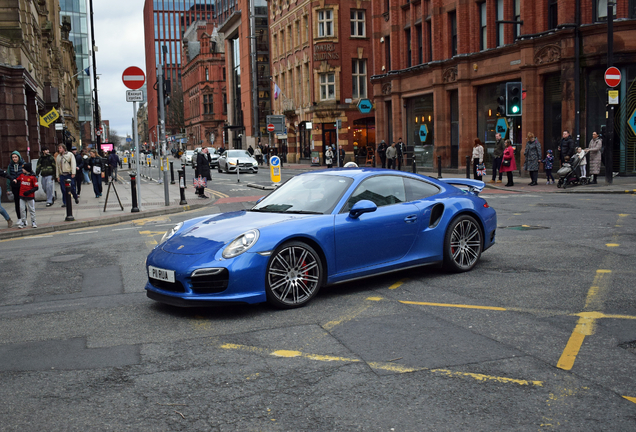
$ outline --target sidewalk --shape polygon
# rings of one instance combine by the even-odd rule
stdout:
[[[170,176],[168,176],[169,196],[169,205],[166,206],[165,199],[164,184],[160,184],[155,181],[142,178],[140,184],[141,196],[138,200],[139,212],[132,213],[132,196],[129,172],[133,171],[126,168],[118,170],[118,179],[108,193],[108,185],[102,184],[103,192],[101,198],[95,198],[92,184],[82,185],[81,194],[79,198],[79,204],[72,203],[72,214],[75,221],[66,221],[66,208],[61,207],[62,201],[59,185],[55,183],[55,189],[58,197],[52,206],[46,207],[46,201],[35,201],[37,228],[31,228],[29,215],[27,215],[28,227],[19,229],[15,217],[14,207],[12,203],[3,203],[3,207],[7,210],[14,222],[14,227],[10,229],[6,228],[4,219],[0,219],[0,240],[5,239],[43,234],[55,231],[70,230],[84,227],[113,224],[143,218],[188,211],[207,206],[214,202],[216,197],[207,190],[208,199],[201,199],[196,195],[190,179],[186,179],[185,197],[188,205],[180,205],[180,192],[177,175],[175,170],[175,184],[170,184]],[[117,198],[117,193],[123,207],[123,212]],[[104,208],[108,194],[108,201],[105,212]]]

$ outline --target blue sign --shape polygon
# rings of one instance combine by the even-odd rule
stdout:
[[[636,133],[636,108],[630,117],[629,116],[628,123],[635,135]]]
[[[365,114],[370,113],[373,107],[373,106],[372,102],[368,99],[361,99],[358,104],[357,107],[360,112]]]
[[[496,127],[496,133],[500,133],[503,138],[506,134],[508,129],[507,119],[502,117],[497,120]]]
[[[126,139],[127,144],[128,143],[132,142],[132,139],[128,137]]]
[[[420,127],[419,134],[420,139],[423,144],[426,141],[428,132],[428,129],[426,124],[422,124]]]
[[[273,166],[279,166],[280,164],[280,158],[277,156],[272,156],[270,159],[270,165]]]

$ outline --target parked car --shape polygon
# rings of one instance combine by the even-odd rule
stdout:
[[[147,297],[157,301],[178,306],[269,302],[276,307],[291,308],[303,306],[314,297],[322,286],[414,267],[441,263],[448,271],[465,272],[477,265],[483,251],[494,245],[497,222],[496,212],[479,194],[485,185],[482,181],[467,179],[434,179],[426,176],[391,170],[367,168],[342,168],[298,174],[248,210],[203,216],[180,223],[166,233],[147,258]]]
[[[247,172],[258,173],[258,162],[245,150],[226,150],[218,159],[218,164],[217,169],[219,173],[224,172],[228,173],[235,172],[239,168],[240,172]]]
[[[186,150],[183,154],[181,158],[181,161],[182,165],[193,165],[193,161],[192,159],[194,154],[194,150]]]

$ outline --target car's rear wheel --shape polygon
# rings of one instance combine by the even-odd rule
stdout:
[[[481,255],[483,243],[481,228],[475,219],[469,215],[462,215],[452,221],[446,233],[444,245],[444,267],[448,270],[455,272],[463,272],[471,270],[477,263]]]
[[[322,283],[323,275],[322,263],[318,254],[312,247],[304,243],[295,241],[283,244],[273,253],[267,267],[265,288],[268,302],[278,308],[294,308],[303,306],[311,300],[318,292]]]
[[[220,174],[221,173],[223,172],[220,164],[217,166],[217,170]]]

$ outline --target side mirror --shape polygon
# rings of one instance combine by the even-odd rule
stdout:
[[[366,213],[373,212],[377,210],[377,205],[369,200],[361,200],[354,204],[349,213],[349,216],[354,219],[357,219],[361,214]]]

